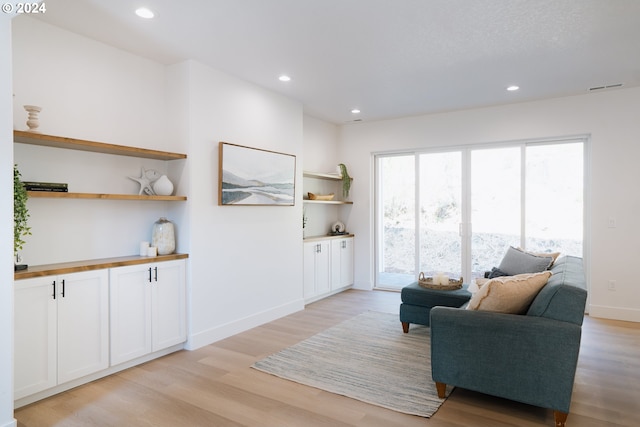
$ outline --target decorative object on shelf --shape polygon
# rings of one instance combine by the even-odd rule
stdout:
[[[353,179],[349,176],[346,165],[342,163],[341,162],[338,166],[340,170],[340,174],[342,178],[343,196],[346,199],[349,195],[351,184],[351,180]]]
[[[129,176],[128,178],[138,182],[140,184],[140,188],[139,195],[145,194],[148,195],[156,195],[152,187],[151,183],[157,181],[161,177],[160,173],[151,169],[146,171],[143,166],[141,169],[141,176],[138,178]]]
[[[163,175],[153,183],[152,187],[156,195],[164,196],[168,196],[172,194],[174,188],[173,184],[166,175]]]
[[[330,234],[333,235],[343,235],[348,234],[345,230],[345,224],[340,221],[336,221],[331,227]]]
[[[333,200],[334,196],[335,196],[334,193],[326,194],[328,195],[322,195],[309,192],[308,193],[308,199],[311,200],[320,200],[329,201]]]
[[[295,202],[295,178],[296,156],[292,155],[220,142],[219,147],[219,194],[218,205],[268,205],[293,206]]]
[[[173,253],[175,250],[175,233],[174,224],[163,216],[159,220],[154,223],[153,227],[151,247],[157,248],[157,255],[167,255]]]
[[[448,290],[456,290],[462,288],[463,283],[463,279],[461,276],[459,280],[451,279],[442,273],[438,273],[432,277],[426,277],[423,272],[420,272],[419,277],[418,284],[423,287],[431,289]]]
[[[141,241],[140,244],[139,251],[139,255],[142,256],[147,256],[148,254],[148,248],[150,247],[150,243],[147,241]]]
[[[22,183],[27,191],[34,191],[57,192],[68,192],[68,183],[59,183],[41,182],[23,181]]]
[[[25,243],[23,237],[31,234],[31,230],[28,224],[29,214],[27,206],[28,194],[21,180],[21,176],[17,164],[14,164],[14,254],[15,258],[14,267],[15,271],[27,269],[27,265],[23,264],[20,264],[21,260],[19,253]]]
[[[37,129],[39,126],[39,121],[38,114],[42,111],[42,107],[31,105],[24,105],[25,110],[28,112],[28,118],[26,123],[29,128],[28,130],[29,132],[40,133]]]

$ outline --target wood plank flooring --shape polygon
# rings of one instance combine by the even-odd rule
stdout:
[[[395,292],[350,290],[307,306],[305,310],[197,350],[175,353],[16,410],[15,415],[19,427],[76,426],[155,426],[261,426],[270,427],[305,426],[411,427],[416,426],[451,427],[553,426],[553,415],[551,411],[456,388],[432,419],[406,415],[277,378],[249,368],[254,362],[364,311],[371,310],[398,313],[400,294]],[[635,409],[640,402],[640,324],[605,320],[586,317],[583,329],[583,339],[571,410],[567,423],[568,427],[625,426],[640,426],[640,413]]]

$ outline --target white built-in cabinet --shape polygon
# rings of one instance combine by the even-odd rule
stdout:
[[[157,263],[114,268],[110,269],[110,308],[111,364],[116,365],[186,341],[186,321],[185,264],[183,260],[177,260]]]
[[[37,277],[16,281],[14,299],[14,326],[15,330],[14,349],[14,398],[18,399],[105,369],[109,366],[109,326],[108,273],[106,269],[53,276]]]
[[[14,293],[14,396],[16,408],[79,385],[183,348],[187,337],[186,324],[186,286],[185,282],[186,254],[173,254],[153,258],[132,256],[37,266],[15,273]]]
[[[312,302],[348,288],[353,284],[353,235],[336,237],[316,238],[305,240],[303,245],[304,295],[305,302]]]

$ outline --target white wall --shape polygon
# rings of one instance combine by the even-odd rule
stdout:
[[[14,128],[27,130],[25,104],[34,104],[42,107],[39,130],[44,133],[138,147],[178,151],[177,141],[169,139],[166,100],[166,67],[153,62],[25,16],[13,19],[14,101]],[[30,265],[137,254],[140,240],[149,240],[153,223],[161,216],[169,216],[170,203],[63,199],[32,199],[28,201],[32,235],[25,238],[26,244],[22,253],[24,262]],[[25,181],[67,182],[71,191],[137,194],[140,186],[128,176],[140,177],[142,167],[167,173],[167,164],[160,161],[15,144],[14,157]],[[170,179],[177,181],[178,177],[169,172]]]
[[[16,426],[16,422],[13,416],[13,270],[12,262],[13,254],[13,247],[10,243],[13,239],[13,204],[5,201],[0,206],[0,242],[4,242],[0,250],[0,427]],[[12,96],[11,31],[11,22],[7,15],[3,14],[0,18],[0,80],[0,140],[4,142],[0,144],[0,188],[7,189],[12,187],[12,169],[13,149],[12,144],[6,142],[12,140],[12,127],[11,123],[12,113]],[[7,195],[5,190],[2,195]]]
[[[304,171],[327,173],[336,173],[337,164],[344,163],[348,164],[347,160],[338,158],[339,126],[305,115],[303,124],[304,138]],[[328,233],[332,224],[339,220],[344,221],[348,228],[347,218],[350,207],[346,206],[305,204],[304,211],[307,221],[305,229],[305,237],[324,235]],[[341,198],[341,183],[332,181],[309,178],[303,178],[303,192],[305,196],[309,192],[320,194],[335,193],[337,199]]]
[[[302,289],[302,229],[300,225],[302,213],[301,199],[302,155],[302,108],[299,103],[260,88],[195,62],[188,62],[185,66],[188,73],[189,99],[189,173],[191,177],[190,202],[191,246],[190,253],[192,281],[191,294],[191,336],[189,347],[195,348],[303,308]],[[220,141],[297,155],[296,206],[218,206],[218,149]]]
[[[353,192],[353,216],[360,219],[351,227],[358,237],[355,241],[356,271],[356,287],[368,289],[373,285],[373,220],[372,212],[373,178],[372,152],[555,137],[583,134],[591,134],[591,164],[587,166],[591,173],[589,192],[592,208],[588,215],[591,240],[588,275],[590,280],[590,315],[627,320],[640,321],[640,287],[637,283],[638,272],[636,268],[640,235],[637,219],[640,208],[640,193],[634,189],[640,180],[640,168],[636,165],[640,154],[640,122],[638,114],[640,110],[640,87],[578,96],[464,111],[405,118],[394,120],[346,125],[342,127],[340,150],[341,157],[351,160],[351,172],[358,189]],[[617,280],[617,291],[608,291],[606,285],[609,280]],[[616,218],[617,229],[608,228],[608,218]]]
[[[27,17],[17,17],[14,30],[14,71],[21,77],[14,82],[16,128],[25,129],[22,104],[42,105],[41,132],[85,139],[186,153],[187,161],[160,162],[15,144],[15,158],[21,165],[24,179],[68,182],[72,191],[137,193],[138,186],[126,176],[139,176],[141,166],[166,171],[175,184],[177,193],[187,195],[188,202],[150,202],[30,199],[32,236],[28,237],[23,253],[26,263],[37,264],[135,254],[140,240],[149,240],[152,223],[161,215],[175,221],[178,234],[177,251],[189,253],[187,277],[189,313],[189,348],[195,348],[303,308],[302,287],[302,203],[302,107],[299,103],[191,61],[167,67]],[[228,142],[297,155],[296,205],[292,207],[217,207],[218,141]]]

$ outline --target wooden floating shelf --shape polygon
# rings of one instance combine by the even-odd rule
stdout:
[[[328,200],[313,200],[305,199],[304,198],[303,203],[316,204],[331,204],[338,205],[353,204],[353,202],[352,201]]]
[[[186,159],[188,155],[184,154],[162,151],[97,142],[71,138],[24,131],[14,130],[14,142],[26,144],[84,151],[126,156],[152,159],[161,160],[173,160]]]
[[[322,173],[306,171],[303,171],[303,177],[307,177],[312,178],[329,180],[340,181],[342,181],[342,177],[340,175],[327,173]],[[350,179],[353,180],[353,178]]]
[[[187,201],[187,196],[166,196],[152,195],[154,196],[144,195],[116,194],[88,193],[58,192],[39,191],[27,191],[29,198],[61,198],[70,199],[96,199],[119,200],[132,200],[155,201]]]

